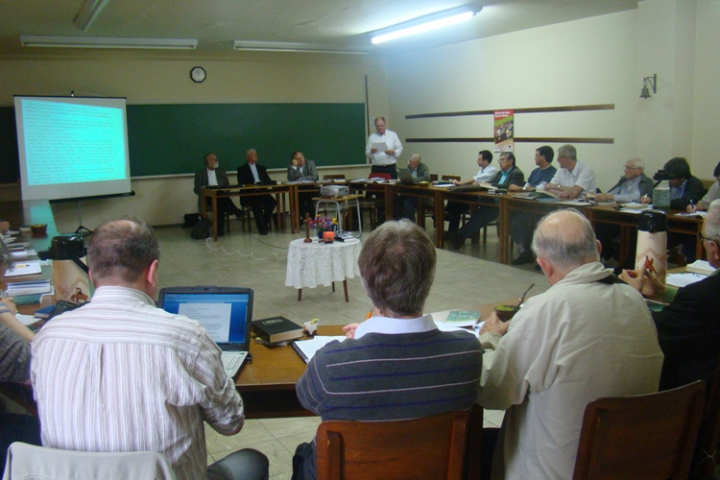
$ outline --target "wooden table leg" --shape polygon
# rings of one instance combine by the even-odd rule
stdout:
[[[347,279],[344,279],[343,282],[345,296],[346,302],[349,302],[348,289],[347,283]]]
[[[301,301],[302,292],[302,288],[298,289],[298,301]]]

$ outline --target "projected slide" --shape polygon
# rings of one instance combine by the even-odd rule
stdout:
[[[125,99],[56,97],[15,97],[15,104],[20,160],[23,199],[51,199],[84,198],[127,193],[131,191],[130,185]]]

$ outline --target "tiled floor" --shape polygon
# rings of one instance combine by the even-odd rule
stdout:
[[[254,319],[281,314],[299,323],[316,317],[324,324],[344,324],[363,320],[371,305],[364,293],[358,278],[348,280],[350,301],[346,303],[340,288],[334,294],[328,286],[303,290],[303,301],[298,303],[296,289],[284,286],[288,242],[303,235],[279,231],[263,237],[241,231],[240,224],[232,224],[232,231],[217,242],[191,240],[189,230],[176,227],[157,228],[162,250],[159,274],[161,286],[209,284],[251,287],[255,293]],[[549,288],[543,276],[530,265],[521,268],[502,265],[496,262],[498,246],[495,231],[490,229],[486,246],[466,244],[459,252],[450,249],[438,251],[438,266],[434,285],[425,307],[426,312],[440,311],[453,308],[474,309],[485,303],[517,297],[532,283],[537,284],[531,293],[538,294]],[[292,453],[299,443],[311,440],[321,420],[315,417],[247,420],[241,432],[233,437],[225,437],[206,427],[208,462],[217,460],[239,448],[252,446],[269,456],[271,478],[290,478]],[[499,426],[503,416],[502,411],[485,411],[485,425]],[[428,232],[433,234],[430,221]]]

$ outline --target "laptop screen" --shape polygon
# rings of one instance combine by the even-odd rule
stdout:
[[[176,288],[162,289],[160,297],[160,305],[166,312],[184,315],[201,323],[215,342],[220,345],[235,344],[249,344],[250,325],[252,312],[252,291],[248,289],[237,289],[217,287],[180,287]]]

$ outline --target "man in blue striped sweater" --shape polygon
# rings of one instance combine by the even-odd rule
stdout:
[[[345,327],[348,339],[342,342],[332,342],[320,350],[309,362],[306,372],[295,387],[301,404],[326,420],[357,420],[370,421],[411,419],[472,408],[477,390],[482,368],[482,350],[477,339],[468,332],[440,332],[430,315],[423,315],[423,306],[432,286],[436,265],[436,250],[426,232],[407,220],[384,223],[367,238],[359,258],[359,267],[363,284],[374,307],[372,317],[361,324],[353,324]],[[298,446],[294,460],[294,479],[315,479],[315,441]]]

